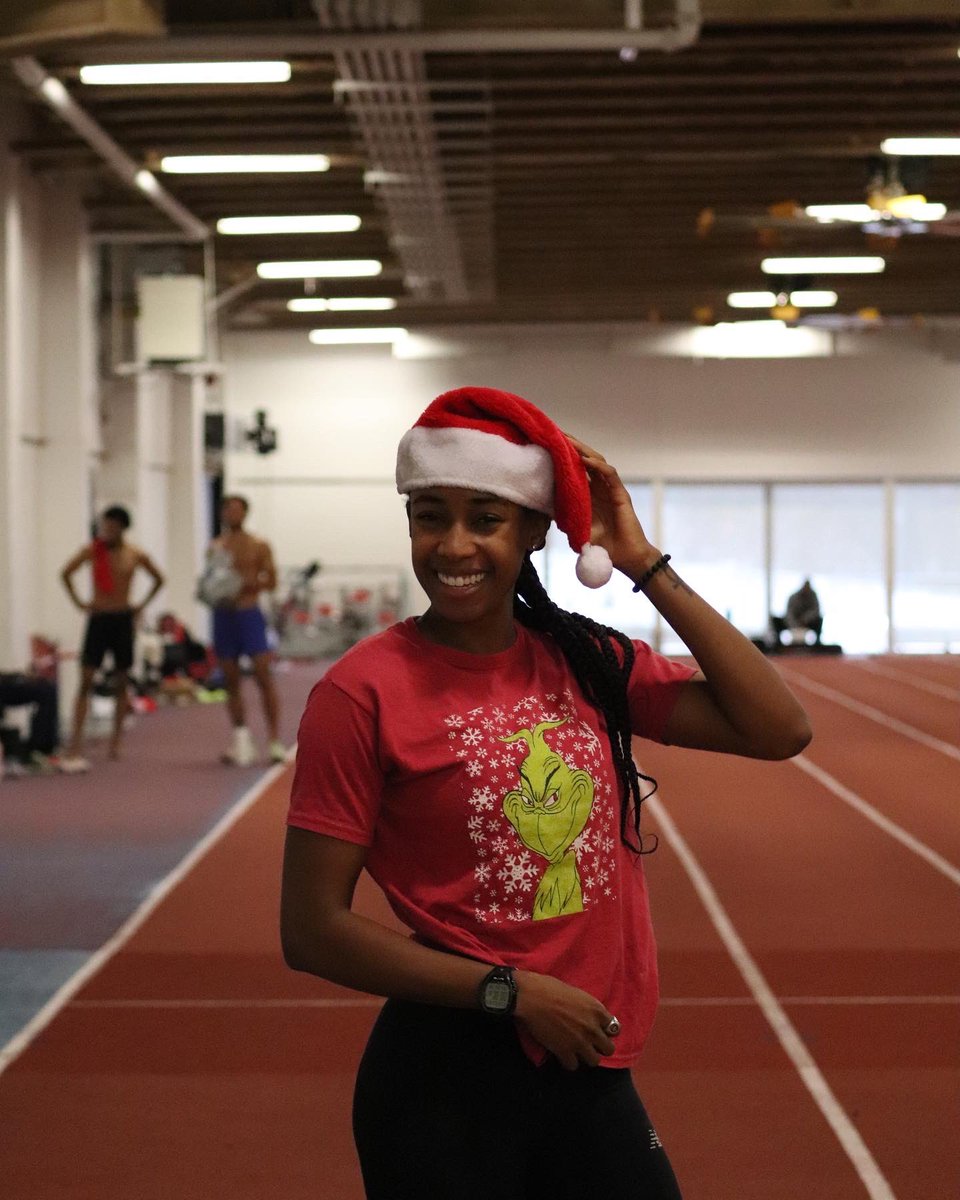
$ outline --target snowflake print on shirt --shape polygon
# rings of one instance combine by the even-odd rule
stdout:
[[[618,821],[599,736],[579,715],[572,692],[547,696],[520,695],[512,706],[480,707],[445,717],[445,725],[453,734],[449,750],[463,765],[461,789],[464,805],[464,827],[475,855],[473,916],[480,924],[504,924],[577,914],[593,903],[616,899],[614,857]]]

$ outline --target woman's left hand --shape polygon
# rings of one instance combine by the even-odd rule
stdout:
[[[565,435],[578,452],[589,477],[592,509],[591,543],[606,549],[615,568],[636,580],[661,554],[650,542],[635,512],[631,498],[617,471],[599,452],[571,435]]]

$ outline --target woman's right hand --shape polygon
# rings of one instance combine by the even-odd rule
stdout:
[[[587,993],[552,977],[519,970],[516,974],[517,1002],[514,1014],[534,1039],[555,1056],[564,1068],[574,1071],[581,1064],[596,1066],[601,1058],[615,1053],[614,1041],[606,1031],[613,1017],[602,1003]]]

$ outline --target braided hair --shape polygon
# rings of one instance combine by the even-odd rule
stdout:
[[[611,749],[615,771],[621,785],[621,840],[633,853],[644,854],[656,850],[657,836],[651,835],[652,844],[646,848],[640,829],[641,803],[656,791],[657,781],[638,772],[631,753],[631,728],[626,687],[636,657],[632,643],[621,631],[602,625],[583,615],[563,610],[550,599],[528,554],[525,558],[515,587],[514,614],[517,620],[528,628],[550,634],[564,654],[586,698],[603,716]],[[640,778],[652,785],[644,796],[640,791]],[[635,843],[628,835],[632,827]]]

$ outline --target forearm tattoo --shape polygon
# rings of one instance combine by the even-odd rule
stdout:
[[[693,589],[686,584],[669,563],[663,571],[663,576],[670,584],[672,590],[682,590],[688,595],[694,595]]]

